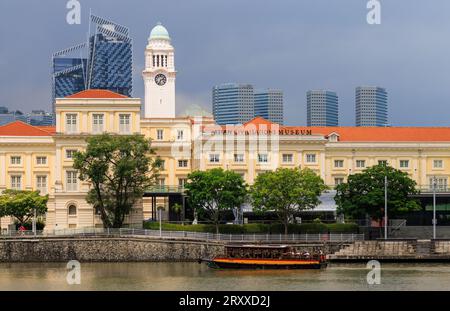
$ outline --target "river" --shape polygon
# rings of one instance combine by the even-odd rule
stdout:
[[[208,268],[205,264],[191,263],[81,263],[81,285],[68,285],[66,279],[67,271],[65,263],[15,263],[9,264],[1,263],[0,268],[0,290],[180,290],[287,290],[395,290],[450,290],[450,264],[381,264],[381,285],[368,285],[366,280],[368,271],[364,264],[330,264],[328,268],[321,270],[261,270],[257,271],[239,270],[216,270]]]

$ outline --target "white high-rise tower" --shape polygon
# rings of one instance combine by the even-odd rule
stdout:
[[[145,67],[143,74],[145,89],[145,118],[175,118],[175,84],[176,74],[174,60],[174,51],[169,34],[165,27],[159,23],[151,31],[145,53]]]

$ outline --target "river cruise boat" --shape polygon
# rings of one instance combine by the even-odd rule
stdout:
[[[206,262],[209,267],[219,269],[320,269],[327,266],[326,256],[322,253],[311,254],[307,252],[297,252],[294,247],[286,245],[227,245],[225,248],[225,254],[211,259],[203,259],[199,262]]]

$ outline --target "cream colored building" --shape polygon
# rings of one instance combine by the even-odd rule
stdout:
[[[447,190],[450,173],[450,128],[384,127],[296,127],[276,125],[259,117],[241,126],[216,126],[212,117],[192,115],[174,117],[175,107],[175,71],[174,52],[167,30],[159,24],[153,30],[145,53],[146,67],[143,72],[145,84],[145,100],[130,98],[106,90],[89,90],[56,100],[56,127],[36,127],[18,121],[0,127],[0,191],[7,189],[37,190],[49,195],[46,229],[59,229],[102,226],[101,220],[92,207],[84,200],[90,184],[80,181],[72,165],[72,152],[85,149],[88,136],[106,132],[121,135],[140,133],[152,139],[152,145],[164,162],[158,182],[161,188],[172,186],[181,189],[185,183],[190,172],[218,167],[235,171],[241,174],[248,184],[252,184],[258,174],[281,167],[309,167],[322,177],[327,184],[332,186],[345,181],[348,175],[359,172],[370,166],[383,162],[408,173],[423,188],[428,188],[434,176],[442,190]],[[145,196],[136,206],[126,221],[129,226],[141,226],[143,220],[152,217],[157,205],[168,203],[160,200],[153,202]],[[1,219],[1,229],[5,229],[12,220],[6,217]],[[141,117],[141,105],[145,106],[144,118]],[[167,219],[169,215],[166,211],[162,218]]]

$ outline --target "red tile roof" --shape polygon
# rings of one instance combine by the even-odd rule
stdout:
[[[271,130],[271,126],[279,126],[279,130],[291,133],[307,133],[309,130],[312,135],[320,135],[327,136],[334,132],[338,134],[340,142],[450,142],[450,127],[330,127],[282,126],[260,117],[256,117],[243,125],[235,127],[238,130]],[[216,130],[218,126],[212,127],[205,126],[204,131]],[[225,126],[220,127],[225,130]]]
[[[30,125],[20,121],[15,121],[2,126],[0,126],[0,136],[51,136],[55,131],[55,127],[39,127]]]
[[[74,99],[78,98],[91,99],[98,99],[109,98],[113,99],[124,98],[128,98],[127,96],[107,90],[97,89],[88,89],[90,90],[85,90],[66,97],[66,98],[70,98]]]

